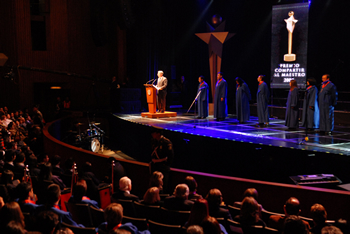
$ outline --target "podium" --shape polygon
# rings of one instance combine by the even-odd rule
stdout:
[[[162,117],[176,117],[177,115],[177,113],[176,112],[172,112],[166,111],[163,113],[156,112],[157,108],[157,89],[151,84],[144,84],[144,85],[146,89],[146,95],[148,106],[149,112],[142,112],[141,115],[143,117],[157,118]]]

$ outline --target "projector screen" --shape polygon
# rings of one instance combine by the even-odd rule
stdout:
[[[298,3],[296,4],[277,5],[273,6],[272,17],[271,58],[271,79],[270,84],[271,88],[281,88],[279,89],[290,88],[288,83],[292,80],[296,80],[299,88],[305,88],[307,75],[307,54],[308,32],[308,21],[309,3]]]

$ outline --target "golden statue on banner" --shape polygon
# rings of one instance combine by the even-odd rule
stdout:
[[[288,32],[288,54],[285,54],[284,57],[284,61],[288,62],[292,62],[296,60],[296,54],[292,54],[292,45],[293,33],[295,26],[295,24],[299,21],[294,18],[294,13],[295,12],[291,11],[288,13],[289,17],[288,19],[285,19],[286,25]]]

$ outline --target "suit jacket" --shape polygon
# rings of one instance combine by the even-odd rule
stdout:
[[[223,208],[218,206],[209,206],[209,215],[216,218],[224,218],[225,220],[230,219],[232,220],[231,214],[229,213],[228,209]]]
[[[112,197],[113,200],[117,200],[119,199],[126,200],[130,200],[139,202],[139,198],[136,195],[130,194],[124,191],[119,190],[113,194]]]
[[[171,210],[186,211],[191,211],[191,209],[194,203],[193,201],[185,199],[174,197],[176,196],[171,196],[166,198],[165,199],[164,204],[164,208]]]
[[[269,227],[276,229],[280,231],[283,231],[284,224],[286,217],[286,216],[275,215],[271,215],[269,219]],[[308,231],[309,229],[310,231],[310,226],[308,222],[303,220],[302,220],[305,225]]]

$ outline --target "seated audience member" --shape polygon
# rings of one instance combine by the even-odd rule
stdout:
[[[188,227],[194,225],[199,225],[201,224],[203,220],[207,219],[209,216],[209,211],[208,204],[207,200],[203,199],[199,199],[195,201],[192,207],[189,219],[185,225],[185,227]]]
[[[196,180],[191,176],[187,176],[185,180],[185,184],[187,184],[189,188],[189,194],[188,198],[189,200],[193,200],[202,199],[203,197],[201,195],[197,194],[197,185],[198,187]]]
[[[4,230],[5,227],[12,221],[14,221],[18,223],[24,230],[25,226],[24,217],[20,208],[20,207],[17,202],[9,202],[5,204],[0,211],[0,230]]]
[[[245,197],[243,200],[241,209],[240,214],[235,217],[234,216],[234,220],[240,223],[244,232],[246,231],[249,232],[249,227],[253,225],[257,225],[264,226],[265,228],[266,225],[263,220],[260,219],[259,214],[259,208],[258,204],[254,198],[252,197]]]
[[[165,198],[164,204],[164,208],[171,210],[188,211],[190,211],[194,203],[193,201],[189,200],[188,199],[189,189],[187,185],[185,184],[178,184],[175,189],[174,191],[174,195]]]
[[[326,226],[322,228],[321,233],[322,234],[343,234],[343,233],[338,227],[332,226]]]
[[[327,226],[326,222],[327,218],[327,213],[324,207],[320,204],[317,204],[317,203],[312,206],[310,211],[311,215],[311,217],[313,220],[314,225],[310,232],[316,234],[320,234],[323,227]]]
[[[257,202],[258,200],[258,193],[256,189],[254,188],[248,188],[248,190],[247,188],[243,194],[243,200],[246,197],[253,197]],[[242,204],[242,202],[234,202],[234,207],[241,208]],[[259,205],[259,211],[260,213],[262,209],[263,211],[263,208],[261,204],[257,204]],[[261,215],[260,216],[261,218]]]
[[[9,149],[11,150],[6,150],[5,155],[5,160],[4,160],[5,162],[3,168],[5,170],[9,170],[13,172],[14,170],[14,161],[16,158],[16,154],[15,150]]]
[[[210,217],[210,216],[204,220],[201,224],[202,229],[203,227],[204,234],[227,234],[227,231],[225,229],[221,229],[223,228],[214,217]]]
[[[19,183],[19,180],[14,180],[14,174],[13,172],[9,170],[5,170],[1,175],[0,182],[0,184],[4,185],[4,186],[6,189],[9,196],[8,198],[14,198],[14,192],[16,187]]]
[[[118,190],[118,185],[117,181],[118,181],[123,177],[125,176],[125,172],[124,168],[114,157],[110,157],[107,161],[108,165],[106,170],[105,179],[104,178],[105,183],[112,184],[112,163],[114,160],[113,174],[113,178],[114,182],[113,186],[113,190],[116,191]]]
[[[35,197],[32,186],[31,185],[29,182],[22,182],[16,187],[16,191],[18,196],[18,202],[22,211],[22,212],[27,213],[33,214],[35,210],[38,206],[35,201]]]
[[[49,182],[54,183],[60,186],[61,191],[62,190],[66,187],[62,180],[57,176],[52,174],[52,168],[51,163],[44,163],[46,164],[42,164],[40,168],[40,172],[38,177],[39,183],[42,182]]]
[[[130,179],[128,177],[124,176],[119,181],[119,188],[112,196],[112,200],[113,202],[117,202],[118,199],[126,200],[130,200],[139,202],[139,198],[135,195],[131,194],[130,192],[132,188],[132,184]]]
[[[307,228],[306,228],[305,224],[298,216],[294,215],[289,215],[285,220],[283,229],[283,233],[286,234],[307,234],[308,232]]]
[[[14,179],[18,179],[18,180],[22,181],[22,180],[24,176],[25,168],[26,168],[24,162],[26,161],[25,154],[22,152],[20,152],[20,153],[16,155],[16,159],[14,161],[14,171],[13,169],[14,175]]]
[[[144,195],[143,200],[141,203],[146,205],[159,206],[163,206],[164,203],[161,201],[159,193],[159,188],[157,187],[152,187],[148,189]]]
[[[149,187],[151,188],[152,187],[158,187],[158,188],[160,192],[161,193],[163,189],[163,179],[164,177],[162,173],[158,171],[154,171],[151,176],[150,179]]]
[[[188,227],[186,231],[187,234],[204,234],[203,229],[201,226],[197,225],[193,225],[189,227]]]
[[[70,203],[87,204],[99,209],[98,202],[91,199],[85,196],[87,189],[86,181],[84,180],[79,180],[75,185],[74,184],[73,193],[70,199],[69,200]]]
[[[217,189],[211,189],[207,195],[206,198],[207,202],[208,200],[209,211],[209,215],[216,218],[224,218],[225,220],[230,219],[232,219],[231,215],[228,210],[222,207],[221,206],[223,202],[221,191]]]
[[[59,155],[55,155],[50,161],[51,162],[52,170],[52,174],[57,176],[61,178],[64,171],[63,170],[60,166],[61,161],[61,157]]]
[[[84,226],[80,224],[78,225],[72,218],[71,213],[60,210],[59,203],[61,192],[60,187],[56,184],[52,184],[50,185],[49,185],[46,191],[46,203],[43,205],[38,206],[35,211],[36,215],[43,211],[51,211],[56,214],[57,214],[61,223],[63,222],[68,224],[70,225],[84,227]]]
[[[27,232],[21,224],[13,220],[11,221],[10,221],[2,231],[7,234],[27,234]]]
[[[40,232],[43,234],[47,234],[54,233],[55,230],[59,222],[59,220],[58,215],[51,211],[43,211],[39,213],[36,218],[36,226],[35,230]]]
[[[287,218],[291,215],[297,216],[299,215],[301,211],[300,208],[300,204],[298,199],[294,197],[290,197],[286,202],[284,206],[284,212],[285,216],[277,215],[271,215],[269,219],[269,227],[282,231],[283,229],[284,223],[286,219]],[[304,221],[302,220],[308,231],[310,228],[309,223],[306,221]]]
[[[99,226],[96,230],[97,233],[102,234],[112,233],[113,231],[117,229],[121,229],[129,231],[134,234],[139,234],[137,233],[143,234],[147,234],[151,233],[148,230],[140,231],[131,223],[127,223],[123,224],[121,223],[123,218],[123,209],[122,205],[115,203],[110,203],[112,204],[108,205],[104,212],[104,214],[105,222],[100,225]]]
[[[98,200],[99,198],[98,190],[100,183],[99,179],[98,179],[92,171],[92,164],[89,162],[85,162],[81,168],[81,171],[79,172],[80,178],[85,180],[87,185],[86,197],[87,196],[94,200]]]

